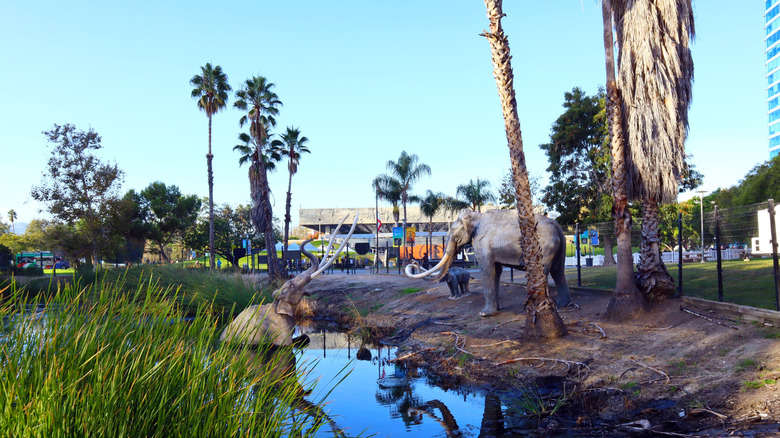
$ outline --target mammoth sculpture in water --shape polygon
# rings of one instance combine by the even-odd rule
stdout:
[[[229,323],[220,336],[221,342],[255,345],[267,343],[279,346],[287,346],[292,345],[295,326],[295,309],[304,296],[309,295],[303,289],[311,280],[326,270],[339,255],[354,232],[358,219],[357,213],[348,235],[330,258],[327,257],[334,245],[332,236],[322,261],[304,249],[311,239],[305,241],[301,246],[302,253],[312,261],[312,267],[287,281],[273,293],[274,301],[266,304],[249,306],[245,309]],[[346,219],[346,217],[338,223],[337,230]]]
[[[448,235],[449,240],[444,254],[440,262],[429,270],[415,274],[415,265],[407,265],[405,272],[408,277],[421,278],[437,273],[437,280],[444,278],[455,257],[456,252],[463,246],[470,243],[474,249],[482,277],[484,290],[484,306],[480,313],[483,317],[495,314],[500,308],[498,301],[499,280],[504,266],[524,270],[523,249],[520,245],[520,230],[516,210],[491,210],[484,213],[479,213],[464,209],[453,224]],[[570,302],[570,292],[564,275],[566,243],[563,231],[558,223],[552,219],[541,215],[536,215],[537,229],[537,236],[540,243],[545,276],[551,274],[558,290],[557,301],[558,306],[567,306]]]

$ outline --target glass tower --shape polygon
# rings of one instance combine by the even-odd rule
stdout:
[[[767,80],[767,85],[769,154],[770,159],[780,154],[780,0],[765,0],[765,28]]]

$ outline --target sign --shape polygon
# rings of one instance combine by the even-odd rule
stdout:
[[[396,247],[400,247],[402,243],[402,238],[400,237],[395,238],[394,236],[393,241],[393,246]]]
[[[594,229],[590,231],[590,239],[591,245],[598,246],[599,244],[599,238],[598,231]]]
[[[394,227],[392,228],[393,234],[393,238],[399,238],[399,239],[403,238],[403,228],[401,227]]]
[[[415,239],[416,227],[407,227],[406,230],[406,240],[408,244],[413,245]]]

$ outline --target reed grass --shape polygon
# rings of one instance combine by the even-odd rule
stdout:
[[[75,281],[60,288],[42,304],[28,298],[23,289],[13,290],[0,306],[3,324],[0,333],[0,436],[27,437],[101,436],[190,437],[250,436],[254,437],[313,436],[322,423],[294,413],[312,404],[302,399],[306,370],[280,374],[274,361],[283,355],[259,353],[253,349],[218,344],[219,322],[214,309],[217,293],[211,301],[199,300],[192,319],[184,320],[187,310],[178,304],[185,302],[184,287],[163,286],[163,281],[134,280],[128,275],[111,283],[105,279],[84,286]],[[257,359],[258,355],[272,358],[262,365]]]

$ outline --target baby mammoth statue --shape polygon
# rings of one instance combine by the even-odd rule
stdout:
[[[450,290],[451,294],[450,299],[455,299],[470,293],[468,286],[469,281],[471,277],[468,271],[462,268],[450,268],[440,282],[446,282]]]

